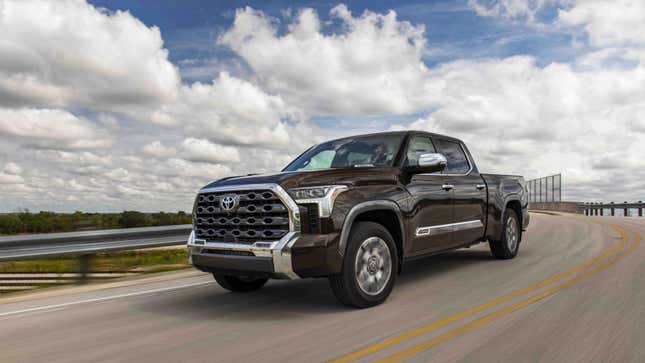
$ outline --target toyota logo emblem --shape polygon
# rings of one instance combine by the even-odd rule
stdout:
[[[220,208],[225,211],[232,211],[237,208],[238,204],[238,197],[235,195],[225,195],[227,196],[223,196],[220,200]]]

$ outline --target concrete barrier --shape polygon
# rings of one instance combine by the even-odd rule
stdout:
[[[583,210],[578,208],[579,204],[578,202],[533,202],[529,204],[529,210],[535,210],[554,211],[570,213],[582,214]]]

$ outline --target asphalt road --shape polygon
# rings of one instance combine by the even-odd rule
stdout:
[[[640,236],[645,236],[645,218],[627,218],[556,216],[534,214],[517,258],[509,261],[493,260],[486,244],[434,257],[405,266],[393,293],[384,305],[367,310],[354,310],[338,305],[325,280],[273,281],[260,291],[243,295],[228,293],[213,283],[209,275],[192,271],[167,274],[125,282],[44,292],[0,299],[0,362],[315,362],[333,360],[341,361],[502,362],[644,362],[645,356],[645,245]]]

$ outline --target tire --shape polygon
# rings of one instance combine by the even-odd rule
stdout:
[[[387,229],[378,223],[368,222],[358,222],[353,225],[349,236],[341,273],[329,277],[331,289],[340,302],[351,307],[364,308],[375,306],[384,302],[390,294],[394,286],[398,269],[398,260],[397,249],[393,239]],[[357,275],[357,268],[361,273]]]
[[[264,286],[267,282],[269,278],[248,279],[230,275],[213,274],[214,278],[220,286],[224,287],[223,288],[233,292],[249,292],[258,290]]]
[[[496,259],[513,259],[518,253],[521,235],[521,228],[518,216],[515,210],[508,207],[504,214],[502,229],[502,238],[500,241],[490,240],[489,243],[491,252]]]

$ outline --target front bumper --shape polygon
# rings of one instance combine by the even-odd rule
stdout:
[[[279,241],[269,242],[258,241],[251,245],[209,242],[201,240],[195,240],[193,232],[188,242],[190,260],[194,267],[205,272],[230,274],[235,275],[256,275],[284,279],[295,279],[307,277],[321,277],[339,273],[342,266],[342,257],[338,252],[337,246],[339,238],[338,233],[317,235],[303,235],[299,233],[291,232]]]
[[[270,242],[258,241],[250,245],[230,243],[217,243],[196,239],[194,230],[189,237],[188,244],[191,263],[198,269],[209,272],[240,272],[268,274],[278,278],[296,279],[300,277],[294,272],[291,253],[292,246],[298,240],[300,233],[291,231],[279,240]]]
[[[303,277],[326,276],[340,272],[342,260],[337,248],[339,237],[338,233],[313,235],[301,233],[300,216],[299,207],[286,191],[276,184],[249,184],[201,189],[201,192],[218,192],[225,191],[236,192],[242,190],[258,190],[265,189],[270,190],[278,196],[289,211],[289,221],[290,231],[279,240],[267,241],[258,240],[251,244],[212,242],[196,238],[195,231],[191,232],[188,242],[189,253],[191,262],[195,268],[208,272],[247,275],[266,275],[273,278],[296,279]]]

